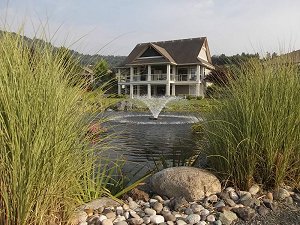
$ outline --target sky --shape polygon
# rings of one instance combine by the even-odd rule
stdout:
[[[223,53],[227,55],[239,54],[243,52],[247,53],[284,52],[300,49],[300,0],[161,0],[0,0],[0,28],[15,32],[24,24],[24,34],[29,37],[46,33],[47,39],[57,46],[65,46],[86,54],[119,55],[128,55],[137,43],[181,39],[207,36],[211,55],[219,55]]]

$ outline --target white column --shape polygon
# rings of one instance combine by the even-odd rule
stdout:
[[[175,76],[176,78],[176,66],[174,65],[172,70],[173,72],[174,77],[176,80]]]
[[[130,84],[130,98],[133,99],[133,84]]]
[[[130,66],[130,82],[134,81],[133,80],[134,72],[134,70],[133,66]]]
[[[148,98],[151,98],[151,84],[148,84],[147,87],[147,92]]]
[[[148,73],[147,80],[150,81],[151,81],[151,65],[148,65]]]
[[[122,81],[121,80],[121,71],[122,70],[118,69],[117,76],[118,82]]]
[[[166,91],[165,95],[168,96],[170,96],[170,64],[167,64],[167,72],[166,87]]]
[[[122,94],[121,93],[121,86],[122,85],[118,84],[118,95]]]
[[[197,65],[196,70],[196,80],[199,84],[201,81],[201,77],[200,76],[201,72],[201,68],[200,65]]]
[[[197,83],[196,86],[196,95],[197,97],[200,96],[200,83]]]
[[[167,83],[166,85],[166,89],[165,96],[170,96],[170,83]]]
[[[170,80],[170,64],[167,64],[167,82],[171,81]]]
[[[176,88],[174,82],[172,85],[172,96],[176,96]]]
[[[140,85],[137,85],[137,96],[140,96]]]
[[[202,83],[198,86],[200,86],[199,95],[200,96],[204,98],[205,94],[205,85],[206,84]]]

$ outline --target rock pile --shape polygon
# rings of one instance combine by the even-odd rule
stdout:
[[[210,195],[198,201],[192,201],[188,202],[184,197],[174,197],[170,198],[158,195],[154,195],[149,199],[147,192],[140,195],[135,195],[135,199],[128,197],[122,205],[115,202],[111,205],[107,205],[107,198],[105,203],[101,204],[101,198],[95,205],[86,205],[79,210],[77,220],[72,221],[74,225],[142,225],[146,224],[173,225],[181,225],[190,224],[203,225],[207,224],[222,225],[228,225],[232,224],[239,219],[249,221],[257,215],[266,215],[272,210],[276,210],[278,201],[282,201],[291,204],[295,203],[300,205],[300,194],[295,193],[283,188],[281,188],[272,193],[263,193],[258,185],[254,185],[247,191],[238,191],[233,188],[229,187],[219,193]],[[143,196],[140,200],[137,196]]]

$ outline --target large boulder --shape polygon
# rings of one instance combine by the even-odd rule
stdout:
[[[162,196],[173,197],[183,197],[189,201],[193,201],[202,199],[207,196],[221,192],[221,185],[219,180],[212,174],[207,170],[191,167],[171,167],[163,170],[153,175],[150,180],[150,184],[153,191]]]

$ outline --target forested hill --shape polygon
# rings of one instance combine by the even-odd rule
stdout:
[[[125,60],[126,56],[122,56],[106,55],[101,55],[97,54],[95,55],[83,54],[73,50],[70,50],[73,56],[79,58],[82,65],[94,65],[102,59],[106,60],[111,68],[113,68],[119,65]]]
[[[126,56],[103,55],[96,54],[96,55],[83,54],[73,50],[69,50],[73,57],[75,58],[79,58],[80,63],[84,66],[90,65],[94,65],[99,61],[104,58],[108,63],[110,67],[110,68],[114,68],[120,64],[125,60]],[[56,47],[54,46],[49,42],[47,42],[41,39],[35,38],[29,38],[25,36],[23,36],[24,40],[30,46],[34,46],[32,45],[37,44],[41,46],[50,46],[52,47],[54,52],[58,51],[60,47]],[[0,30],[0,31],[0,38],[3,34],[5,32]],[[11,32],[12,35],[18,35],[17,33]]]

